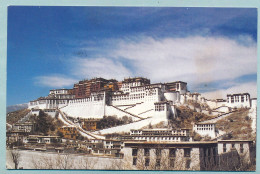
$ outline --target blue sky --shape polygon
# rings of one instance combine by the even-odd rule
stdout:
[[[182,80],[188,82],[189,90],[203,93],[206,97],[224,97],[226,93],[249,92],[256,98],[256,69],[257,9],[235,8],[162,8],[110,7],[34,7],[10,6],[8,10],[8,47],[7,70],[7,105],[25,103],[48,94],[49,89],[62,88],[72,88],[74,83],[82,79],[95,77],[114,78],[121,81],[124,77],[135,76],[142,76],[150,78],[152,82],[162,82]]]

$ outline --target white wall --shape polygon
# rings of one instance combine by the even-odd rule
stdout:
[[[249,163],[250,159],[250,146],[249,142],[237,141],[220,141],[222,142],[218,142],[218,154],[226,153],[224,152],[223,151],[223,145],[225,142],[226,146],[226,152],[230,152],[232,148],[232,144],[235,144],[235,148],[239,154],[240,155],[244,157],[244,160],[248,161]],[[240,144],[243,144],[243,153],[240,152]]]
[[[83,102],[81,103],[72,103],[67,106],[63,108],[61,108],[61,111],[66,113],[69,116],[73,117],[90,118],[103,118],[105,110],[105,106],[104,101],[100,100],[102,101]]]
[[[211,137],[211,138],[215,138],[216,136],[215,124],[194,124],[193,127],[193,131],[194,131],[201,135],[201,136],[205,136],[207,135]]]

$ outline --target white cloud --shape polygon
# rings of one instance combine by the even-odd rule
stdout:
[[[71,87],[76,81],[77,83],[77,80],[71,78],[63,77],[59,75],[52,75],[48,76],[40,76],[36,77],[36,84],[39,85],[51,87],[56,88],[61,88],[67,86]]]
[[[257,83],[255,82],[251,82],[249,83],[239,84],[235,86],[231,87],[227,89],[223,89],[210,92],[202,93],[202,96],[206,97],[208,99],[225,99],[227,94],[245,93],[249,93],[252,99],[257,97]]]
[[[111,52],[110,56],[114,56],[115,58],[119,58],[123,57],[132,61],[135,67],[135,71],[142,76],[148,77],[155,81],[184,80],[190,82],[209,82],[226,79],[236,78],[246,74],[256,73],[257,69],[256,44],[254,43],[248,44],[248,39],[246,40],[247,46],[240,44],[233,40],[227,38],[215,37],[199,37],[174,38],[156,39],[146,37],[138,41],[124,40],[119,41],[118,47],[117,47]]]
[[[107,79],[111,78],[119,80],[121,80],[125,77],[129,76],[133,76],[132,75],[131,71],[124,66],[120,61],[106,58],[87,59],[79,58],[74,58],[71,60],[73,63],[72,72],[75,76],[83,78],[89,77],[87,78],[100,77],[107,78]]]
[[[104,45],[94,46],[96,54],[86,58],[72,57],[68,63],[69,78],[60,75],[42,76],[37,78],[38,84],[53,87],[58,87],[69,86],[81,79],[94,77],[113,78],[121,81],[124,77],[141,76],[150,78],[152,82],[162,82],[179,80],[194,84],[207,83],[222,80],[229,80],[232,84],[232,79],[238,78],[244,75],[257,73],[257,53],[256,44],[249,36],[239,36],[237,40],[244,41],[242,45],[234,40],[228,38],[218,37],[205,37],[199,36],[180,38],[170,38],[156,39],[149,37],[141,36],[139,37],[135,36],[122,39],[113,39],[104,41]],[[125,65],[128,61],[131,65]],[[88,46],[84,49],[88,50]],[[91,47],[93,50],[93,43]]]

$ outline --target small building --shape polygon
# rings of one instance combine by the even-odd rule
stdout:
[[[26,122],[22,123],[15,123],[12,128],[13,130],[13,131],[28,132],[32,133],[34,132],[36,127],[35,124],[36,123],[29,122]]]
[[[216,127],[215,123],[197,123],[193,125],[193,131],[194,131],[202,136],[208,136],[212,138],[216,138]]]
[[[190,129],[172,129],[162,128],[159,128],[155,129],[136,129],[138,130],[132,129],[130,131],[130,135],[126,135],[125,134],[124,139],[129,140],[134,140],[149,141],[164,142],[171,141],[175,142],[186,141],[192,141],[192,137],[190,135]]]
[[[88,131],[95,130],[97,130],[97,122],[101,119],[88,118],[90,119],[83,119],[82,122],[82,128]]]
[[[244,158],[245,161],[250,162],[251,158],[250,154],[252,149],[251,150],[253,142],[254,141],[246,140],[219,140],[218,143],[218,153],[221,154],[229,152],[233,150],[236,150],[240,156]]]
[[[175,116],[175,111],[176,113],[175,107],[176,106],[172,105],[172,102],[166,101],[162,101],[160,102],[155,102],[154,105],[155,109],[154,107],[154,116],[156,117],[165,118],[165,120],[169,119],[173,119]]]
[[[177,91],[181,94],[185,94],[187,91],[187,83],[185,82],[179,81],[175,81],[177,82],[172,82],[166,83],[167,89],[171,91]]]
[[[251,107],[250,98],[250,94],[248,93],[243,93],[239,94],[228,94],[227,97],[227,103],[226,103],[228,107],[235,108],[240,108],[242,107],[249,108]]]
[[[24,141],[29,134],[29,132],[19,131],[9,131],[11,132],[6,132],[6,145],[8,146],[12,144],[13,143],[17,143],[17,145],[24,143]]]
[[[65,126],[58,128],[58,131],[62,133],[63,137],[67,139],[71,139],[75,140],[79,135],[79,133],[76,127],[70,126]]]
[[[124,154],[124,160],[129,162],[126,162],[124,167],[128,170],[206,170],[210,162],[216,163],[217,159],[217,141],[203,142],[159,142],[161,143],[155,142],[127,141],[125,141],[125,147],[121,150]]]
[[[62,141],[60,137],[58,136],[38,136],[37,139],[38,143],[50,144],[61,143]]]

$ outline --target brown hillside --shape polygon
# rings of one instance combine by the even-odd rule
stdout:
[[[243,140],[254,139],[254,137],[252,135],[252,130],[251,125],[252,121],[248,115],[249,111],[249,109],[243,108],[239,109],[238,108],[237,112],[232,113],[231,115],[218,121],[217,120],[216,127],[218,129],[227,132],[232,132],[228,139],[238,139]]]
[[[192,121],[193,123],[200,122],[206,120],[213,118],[212,117],[200,112],[197,112],[193,110],[186,106],[181,106],[177,107],[177,117],[174,121],[173,119],[173,127],[178,128],[192,128]]]
[[[6,117],[6,122],[10,124],[13,124],[17,122],[22,118],[27,115],[30,111],[29,109],[24,109],[20,110],[8,113]]]

